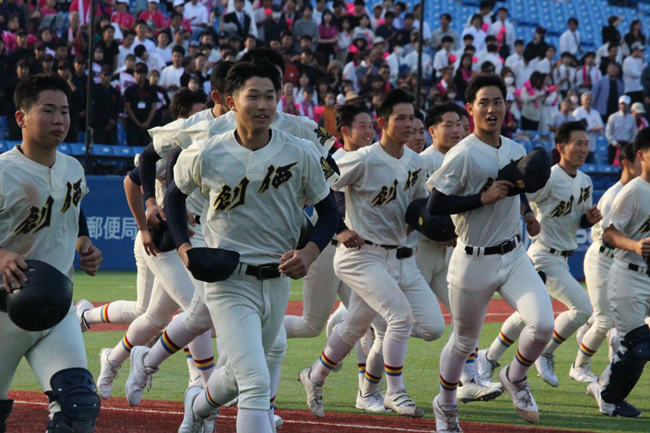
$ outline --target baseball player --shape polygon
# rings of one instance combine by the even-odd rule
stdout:
[[[567,306],[569,310],[556,317],[553,338],[541,356],[535,363],[539,375],[551,386],[558,387],[559,381],[554,372],[554,352],[559,346],[589,319],[592,309],[588,296],[580,284],[571,275],[567,261],[577,247],[577,228],[589,228],[602,219],[601,213],[596,206],[592,206],[592,195],[593,189],[591,178],[577,169],[585,163],[588,152],[588,136],[582,122],[566,122],[558,128],[555,138],[556,147],[561,157],[559,164],[553,166],[550,178],[545,187],[537,192],[527,195],[541,225],[541,233],[533,237],[534,241],[529,248],[528,253],[537,270],[545,273],[547,277],[546,284],[550,295]],[[516,312],[505,321],[499,335],[488,350],[479,352],[479,370],[494,369],[499,358],[516,339],[525,326],[524,318]],[[492,366],[485,367],[486,361]]]
[[[614,325],[607,289],[608,279],[608,274],[614,262],[614,250],[603,243],[602,236],[603,230],[601,221],[593,226],[591,230],[592,244],[585,255],[584,264],[585,278],[589,295],[594,311],[590,319],[591,325],[580,341],[577,357],[569,373],[570,377],[577,381],[590,383],[597,378],[590,370],[590,363],[593,356],[607,338],[608,333]],[[634,151],[633,143],[628,143],[621,148],[619,155],[619,160],[622,171],[620,181],[608,189],[598,202],[598,208],[605,219],[611,209],[613,201],[622,188],[641,173],[641,164]]]
[[[641,412],[625,400],[635,386],[642,374],[645,364],[650,358],[650,330],[644,321],[649,312],[648,301],[650,297],[650,129],[646,128],[640,131],[634,141],[634,149],[642,167],[642,172],[638,177],[627,183],[615,197],[611,210],[602,224],[605,229],[603,235],[604,241],[616,248],[614,259],[609,275],[608,292],[613,318],[621,344],[612,364],[609,384],[603,387],[597,380],[587,386],[588,393],[596,399],[601,413],[611,416],[634,417],[641,416]]]
[[[191,406],[195,428],[215,416],[215,409],[228,402],[239,393],[237,431],[270,433],[272,429],[268,411],[269,379],[266,356],[277,337],[288,302],[290,289],[287,277],[296,279],[305,276],[309,267],[332,238],[339,218],[321,167],[320,156],[312,144],[304,142],[270,126],[276,110],[276,89],[280,84],[280,76],[269,62],[261,61],[257,63],[244,62],[234,66],[228,74],[228,105],[236,115],[237,129],[193,146],[181,153],[174,171],[175,178],[166,195],[169,224],[184,262],[191,265],[188,255],[192,248],[185,230],[183,201],[193,190],[199,189],[210,205],[205,215],[206,242],[210,248],[232,249],[240,253],[240,265],[232,276],[223,282],[205,284],[205,301],[221,341],[229,355],[229,362],[212,375],[205,391],[190,387],[193,396],[185,401]],[[309,242],[303,250],[294,250],[302,220],[302,209],[307,199],[314,205],[320,215]]]
[[[449,293],[454,332],[442,352],[440,360],[440,392],[433,402],[437,432],[461,432],[457,415],[456,391],[466,360],[475,350],[490,300],[496,290],[514,308],[521,311],[527,325],[514,361],[499,372],[499,381],[510,394],[516,411],[526,422],[537,423],[539,416],[536,403],[530,391],[526,375],[528,369],[545,348],[552,335],[553,313],[548,295],[522,245],[519,233],[520,215],[524,209],[530,232],[535,219],[527,205],[525,194],[508,196],[512,183],[497,179],[499,170],[513,160],[518,160],[526,154],[524,148],[511,140],[499,135],[505,112],[506,86],[500,77],[479,74],[469,82],[466,95],[468,113],[473,117],[475,128],[473,133],[446,153],[442,167],[433,174],[426,184],[432,189],[428,207],[430,214],[452,215],[458,236],[457,246],[452,254],[448,272]]]
[[[23,143],[0,155],[0,269],[4,282],[4,290],[19,289],[26,281],[27,259],[41,260],[56,268],[71,280],[74,276],[73,260],[76,251],[81,254],[80,266],[88,275],[95,276],[102,260],[102,254],[91,242],[80,202],[88,192],[83,168],[78,161],[57,151],[57,147],[67,135],[70,124],[68,100],[71,90],[64,79],[55,75],[37,75],[22,81],[15,91],[16,121],[22,131]],[[87,369],[86,353],[74,306],[71,305],[69,313],[57,326],[41,332],[28,332],[15,326],[6,313],[0,313],[0,431],[5,432],[5,422],[11,411],[13,400],[6,400],[15,371],[22,358],[26,358],[49,399],[50,420],[46,428],[47,433],[70,431],[89,433],[94,431],[95,421],[99,413],[100,402],[91,373]]]
[[[372,370],[369,362],[366,368],[366,379],[362,388],[363,397],[375,393],[385,368],[387,388],[383,406],[403,416],[422,417],[423,413],[408,395],[402,380],[402,373],[409,335],[432,341],[440,337],[444,331],[444,321],[438,304],[432,292],[417,269],[413,248],[418,238],[409,246],[404,218],[409,203],[414,199],[426,197],[428,193],[424,184],[424,166],[420,157],[405,146],[412,132],[414,115],[413,96],[400,89],[387,92],[377,109],[378,122],[383,132],[381,140],[373,145],[347,154],[339,160],[340,178],[332,185],[335,190],[345,189],[346,223],[353,230],[357,245],[338,246],[333,264],[337,276],[353,290],[346,320],[330,334],[326,347],[314,365],[301,371],[298,377],[306,391],[308,408],[318,417],[324,417],[322,398],[323,384],[330,371],[351,351],[378,313],[387,322],[387,328],[382,348],[385,365],[383,369]],[[381,344],[376,340],[373,348]]]

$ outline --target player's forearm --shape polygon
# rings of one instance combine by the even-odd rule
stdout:
[[[605,229],[603,236],[604,241],[609,244],[616,248],[623,250],[629,251],[636,252],[637,242],[633,240],[626,237],[620,232],[612,225]]]
[[[318,214],[318,220],[315,225],[310,238],[309,242],[314,242],[318,247],[319,251],[322,251],[329,244],[337,229],[340,219],[340,217],[338,213],[331,194],[314,206]]]
[[[481,199],[481,193],[475,194],[468,196],[445,195],[437,190],[433,189],[427,205],[428,212],[433,215],[452,215],[467,212],[483,206]]]
[[[177,248],[186,243],[190,243],[187,227],[187,220],[186,201],[187,195],[182,192],[176,185],[173,180],[168,186],[165,194],[164,201],[168,226],[177,247]]]
[[[89,237],[89,231],[83,209],[80,209],[79,219],[78,222],[79,226],[78,233],[78,238],[83,237]]]
[[[146,200],[148,200],[155,197],[156,164],[157,161],[161,159],[160,155],[156,152],[152,143],[150,143],[140,155],[139,162],[140,179],[142,184],[142,189]]]
[[[587,214],[583,214],[580,221],[580,227],[584,229],[590,228],[596,223],[591,223],[588,218]]]
[[[124,187],[128,205],[136,221],[139,230],[146,230],[147,226],[146,219],[146,214],[142,198],[141,188],[137,184],[133,182],[129,176],[127,176],[124,181]]]
[[[168,159],[166,167],[166,184],[169,185],[174,179],[174,167],[182,150],[182,147],[175,147],[170,153],[167,158]]]
[[[530,206],[526,193],[521,193],[520,196],[520,202],[521,216],[525,216],[526,214],[531,213],[533,212]]]

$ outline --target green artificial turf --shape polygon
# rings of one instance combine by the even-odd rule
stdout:
[[[560,380],[560,387],[553,388],[543,382],[532,367],[530,381],[540,412],[539,427],[582,430],[597,432],[650,432],[650,422],[647,418],[635,419],[613,419],[599,414],[594,400],[585,394],[586,384],[574,382],[567,375],[577,351],[575,340],[572,336],[556,353],[556,373]],[[438,392],[438,371],[439,355],[448,338],[448,334],[432,343],[411,339],[404,371],[404,380],[411,397],[425,410],[427,418],[433,418],[431,401]],[[289,346],[283,366],[281,382],[276,401],[279,408],[306,410],[304,392],[296,379],[298,371],[313,364],[325,345],[325,333],[318,338],[289,340]],[[75,283],[75,300],[84,298],[97,302],[121,299],[135,300],[135,272],[102,272],[98,277],[92,278],[77,272]],[[324,390],[324,402],[326,411],[362,413],[354,408],[358,383],[356,360],[353,354],[345,359],[342,371],[329,377]],[[161,366],[161,371],[154,376],[152,392],[144,394],[146,399],[173,400],[181,401],[188,380],[185,357],[178,353]],[[507,394],[492,402],[461,405],[459,414],[461,421],[498,424],[527,425],[513,410],[510,398]],[[99,372],[98,354],[101,347],[114,347],[124,335],[120,332],[91,332],[84,334],[90,369],[95,377]],[[645,373],[628,399],[646,415],[650,416],[650,391],[647,385],[650,374]],[[42,391],[27,363],[22,362],[17,372],[11,389]],[[499,333],[500,323],[485,324],[480,343],[485,349]],[[113,395],[117,397],[124,397],[124,386],[130,365],[126,361],[116,380]],[[607,349],[604,345],[592,363],[592,370],[598,374],[606,367]],[[293,282],[291,300],[301,300],[301,282]],[[503,357],[501,364],[505,365],[513,358],[516,349],[514,345]]]

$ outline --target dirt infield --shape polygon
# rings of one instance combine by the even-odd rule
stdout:
[[[381,432],[410,433],[429,433],[434,431],[435,423],[434,419],[408,420],[395,417],[348,414],[328,413],[325,419],[318,420],[306,411],[278,410],[278,415],[284,418],[284,424],[281,429],[280,433],[358,433]],[[183,416],[183,404],[178,402],[143,400],[142,404],[136,408],[129,407],[124,398],[113,398],[107,402],[102,401],[102,410],[97,423],[96,433],[140,433],[145,432],[168,433],[177,432]],[[47,400],[42,393],[23,391],[11,391],[8,397],[15,400],[13,411],[8,420],[7,433],[33,433],[45,430],[47,422]],[[562,430],[470,423],[461,423],[466,432],[479,433],[570,433],[566,430]],[[235,420],[237,408],[224,408],[218,420],[217,433],[235,433]]]
[[[502,323],[515,311],[502,299],[496,299],[491,301],[485,321],[487,323]],[[123,324],[98,324],[93,326],[88,332],[126,331],[129,325]],[[303,305],[302,301],[290,301],[287,310],[287,314],[300,316],[302,315]],[[553,308],[556,316],[562,312],[567,310],[566,306],[558,301],[553,300]],[[440,304],[446,323],[449,324],[451,319],[449,314],[442,304]],[[96,307],[104,305],[106,302],[95,302],[92,304]],[[338,306],[338,300],[334,307],[335,310]]]

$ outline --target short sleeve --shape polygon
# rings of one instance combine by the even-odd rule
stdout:
[[[152,136],[154,149],[161,158],[166,158],[173,149],[174,147],[174,142],[173,138],[186,128],[186,119],[178,119],[164,126],[152,128],[148,130],[149,135]]]
[[[317,147],[322,155],[322,156],[326,157],[330,149],[336,141],[332,135],[323,127],[318,126],[315,122],[305,117],[299,117],[298,120],[302,133],[302,138],[306,139],[314,143]]]
[[[203,142],[200,142],[193,145],[181,152],[174,168],[174,180],[177,186],[184,194],[189,195],[196,189],[202,187],[201,175],[200,170],[202,155],[204,149]]]
[[[362,179],[364,174],[364,164],[361,156],[361,152],[358,151],[354,152],[348,152],[337,162],[340,172],[339,178],[333,183],[332,188],[335,191],[340,191],[347,186],[355,183]]]
[[[552,188],[550,178],[549,180],[543,188],[534,193],[528,193],[526,194],[529,202],[534,203],[538,203],[544,200],[548,195]]]
[[[440,192],[446,195],[461,195],[466,185],[465,169],[467,154],[464,152],[452,152],[456,149],[452,148],[445,156],[443,164],[436,172],[431,175],[426,184],[431,190],[435,189]]]
[[[621,191],[614,200],[611,211],[607,217],[607,221],[603,220],[602,227],[606,228],[612,225],[622,234],[632,219],[638,207],[638,198],[634,191],[630,189],[626,191]]]
[[[322,162],[324,159],[314,151],[305,151],[305,166],[303,172],[303,188],[306,199],[310,201],[312,205],[316,204],[326,198],[330,193],[330,189],[323,172]]]

